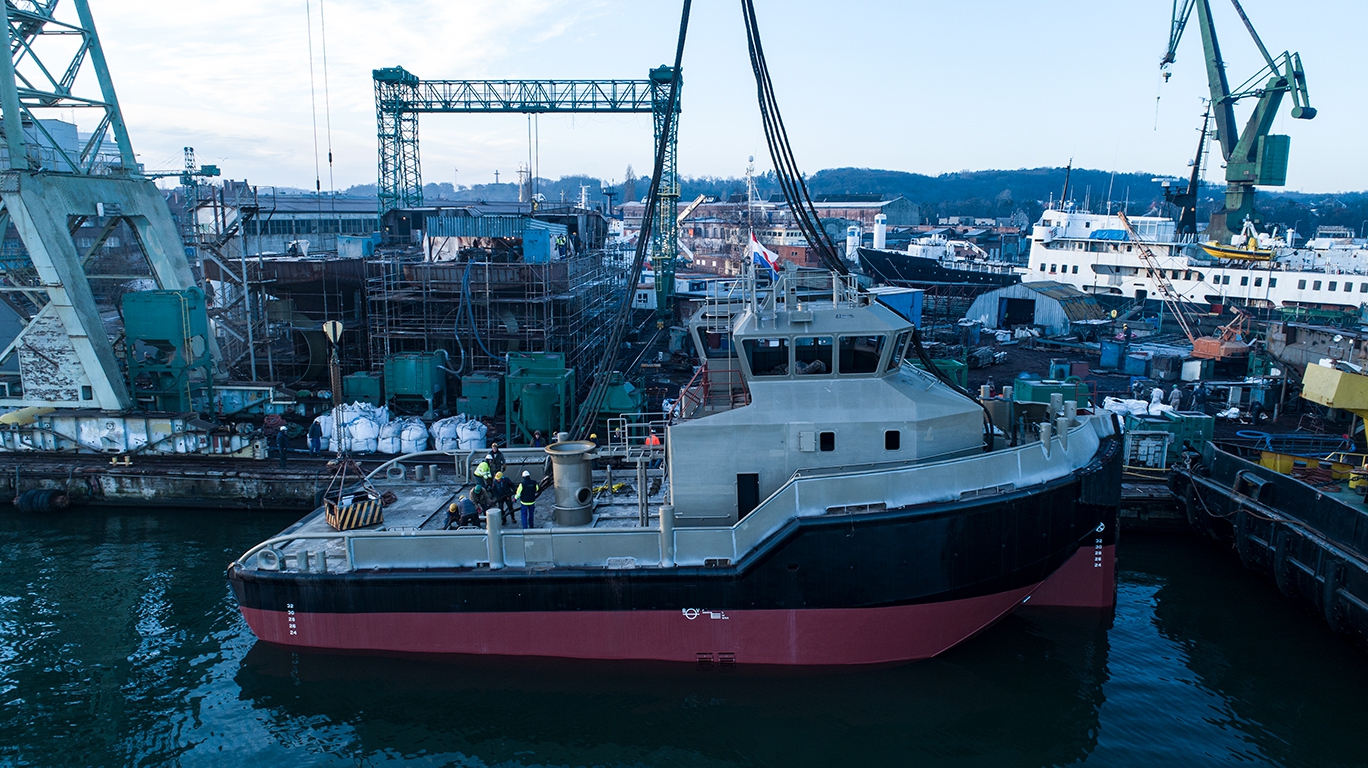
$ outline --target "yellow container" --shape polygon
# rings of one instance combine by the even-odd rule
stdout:
[[[1344,372],[1336,369],[1314,364],[1306,366],[1303,382],[1302,398],[1326,406],[1350,411],[1362,417],[1368,414],[1368,376]]]
[[[1292,470],[1294,460],[1301,457],[1269,451],[1262,451],[1260,457],[1259,465],[1282,474],[1290,474]]]

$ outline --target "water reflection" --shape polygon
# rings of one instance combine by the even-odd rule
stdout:
[[[1195,540],[1128,538],[1122,549],[1121,604],[1113,621],[1087,612],[1039,611],[1010,619],[939,660],[885,669],[811,672],[517,660],[374,658],[291,652],[254,642],[222,578],[229,558],[290,521],[280,515],[185,512],[144,515],[0,516],[0,762],[54,765],[380,764],[481,765],[987,765],[1363,764],[1366,756],[1356,734],[1368,711],[1366,659],[1267,588],[1248,579],[1233,560]]]

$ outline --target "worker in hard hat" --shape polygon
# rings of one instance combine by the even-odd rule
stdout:
[[[287,427],[282,424],[277,433],[275,439],[279,461],[279,465],[281,469],[285,469],[287,464],[287,453],[289,449],[289,437]]]
[[[474,473],[476,484],[480,486],[486,486],[490,483],[493,473],[492,463],[493,459],[492,454],[487,454],[481,462],[477,466]]]
[[[520,482],[515,492],[516,498],[520,506],[521,527],[526,530],[535,526],[535,503],[537,495],[537,484],[532,478],[530,472],[525,470],[522,474]]]
[[[517,524],[517,518],[514,511],[514,498],[516,489],[512,481],[504,476],[504,472],[496,472],[491,490],[494,503],[501,509],[501,517],[510,525]]]
[[[478,510],[474,502],[467,495],[461,495],[457,501],[448,505],[446,522],[444,528],[448,529],[461,526],[478,524]]]

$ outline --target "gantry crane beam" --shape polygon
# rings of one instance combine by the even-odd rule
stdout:
[[[679,105],[675,105],[676,119],[670,121],[670,136],[660,136],[667,108],[673,68],[666,66],[653,69],[646,80],[424,80],[400,67],[373,70],[378,133],[378,192],[380,217],[392,209],[417,207],[423,204],[418,127],[418,114],[483,113],[648,113],[652,113],[656,146],[667,141],[666,162],[660,188],[660,203],[652,231],[652,262],[655,275],[658,313],[671,312],[675,266],[678,260],[677,215],[679,192],[677,173],[677,132]]]

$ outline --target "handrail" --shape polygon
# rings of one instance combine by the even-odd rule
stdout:
[[[692,412],[706,403],[710,395],[710,383],[706,359],[699,367],[687,384],[680,391],[680,396],[667,416],[676,415],[681,419],[685,418],[683,404],[686,399],[694,402]],[[702,390],[701,398],[691,394],[695,386],[695,382],[699,381],[702,376],[702,381],[698,388]]]
[[[310,533],[287,533],[278,535],[256,545],[229,564],[244,568],[246,561],[264,549],[278,544],[300,540],[341,540],[346,554],[348,568],[354,562],[353,541],[362,538],[438,537],[487,535],[487,531],[479,528],[450,530],[362,530]],[[793,512],[765,523],[764,514],[771,505],[780,503],[781,497],[798,493],[799,486],[832,482],[831,476],[810,476],[799,470],[777,489],[758,504],[752,512],[726,528],[716,528],[730,531],[732,546],[736,546],[739,535],[746,531],[756,532],[754,526],[759,522],[766,531],[758,534],[763,541],[793,516]],[[954,463],[989,461],[997,462],[1010,461],[1013,454],[1020,463],[1020,456],[1032,450],[1040,450],[1037,443],[1030,443],[1003,451],[948,458],[936,461],[889,466],[872,466],[842,473],[841,479],[910,471],[941,470]],[[640,533],[642,528],[594,529],[592,535],[610,535],[623,532]],[[1071,435],[1095,428],[1092,419],[1082,420],[1069,430]],[[564,535],[585,536],[587,530],[576,527],[566,531]],[[502,536],[525,535],[526,531],[507,531]],[[795,513],[801,516],[802,508],[796,508]],[[546,533],[555,534],[557,530],[551,529]]]

